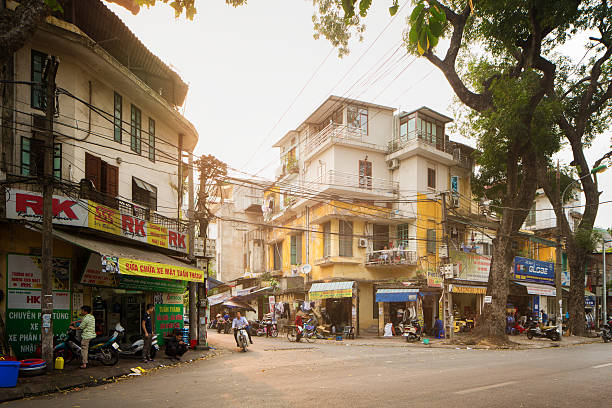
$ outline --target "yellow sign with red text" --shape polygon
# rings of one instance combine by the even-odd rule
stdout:
[[[119,271],[121,274],[141,276],[156,278],[190,281],[195,282],[204,282],[204,271],[194,268],[171,265],[144,261],[124,258],[119,258],[118,261],[119,267]]]

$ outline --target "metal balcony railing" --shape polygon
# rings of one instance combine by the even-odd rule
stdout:
[[[359,128],[352,127],[344,124],[330,123],[320,131],[307,139],[305,146],[305,154],[308,155],[329,140],[333,142],[337,142],[354,143],[362,146],[366,145],[372,148],[384,150],[384,148],[368,141],[367,139],[368,135]]]
[[[382,193],[397,194],[399,191],[399,183],[394,181],[355,174],[333,170],[329,170],[321,176],[313,180],[308,181],[304,183],[304,189],[307,190],[321,191],[330,188],[345,188],[358,189],[375,193]]]
[[[417,265],[417,255],[416,251],[397,248],[391,248],[393,249],[388,249],[372,251],[367,251],[365,264],[369,266],[380,265]]]
[[[410,145],[417,144],[425,144],[444,152],[452,154],[453,152],[450,144],[446,144],[444,140],[440,140],[437,136],[420,130],[410,132],[406,135],[388,142],[387,151],[389,154],[400,150]]]

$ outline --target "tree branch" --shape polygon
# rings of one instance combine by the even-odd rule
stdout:
[[[13,54],[20,49],[33,34],[38,26],[48,14],[49,10],[46,6],[44,0],[21,0],[20,3],[14,11],[5,8],[0,15],[0,64],[2,64]]]

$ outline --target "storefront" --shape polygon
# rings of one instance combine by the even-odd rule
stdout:
[[[483,298],[487,290],[486,286],[477,285],[453,284],[449,286],[452,294],[453,312],[453,317],[455,321],[474,321],[475,317],[479,315],[482,311],[483,302]]]
[[[323,325],[329,325],[331,333],[341,331],[347,326],[353,327],[357,332],[358,310],[358,299],[355,292],[353,280],[343,282],[333,282],[313,283],[308,293],[310,302],[309,306],[312,308],[312,302],[323,320]]]
[[[378,316],[378,332],[379,336],[383,335],[385,324],[390,323],[396,326],[404,319],[419,319],[421,326],[424,323],[422,309],[422,299],[419,298],[419,289],[415,288],[381,288],[376,290],[375,301],[377,302],[379,311]]]
[[[521,316],[531,317],[535,319],[540,319],[543,309],[551,318],[551,312],[556,310],[555,303],[556,290],[555,286],[555,272],[553,263],[515,256],[514,260],[513,277],[513,281],[509,291],[507,312]]]

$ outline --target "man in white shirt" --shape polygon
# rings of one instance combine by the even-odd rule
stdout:
[[[233,319],[232,324],[232,329],[234,329],[234,336],[236,343],[237,347],[240,347],[237,339],[238,329],[243,326],[246,326],[246,330],[249,338],[249,343],[253,344],[251,337],[250,328],[247,320],[245,317],[241,316],[241,314],[238,310],[236,313],[236,317]]]

